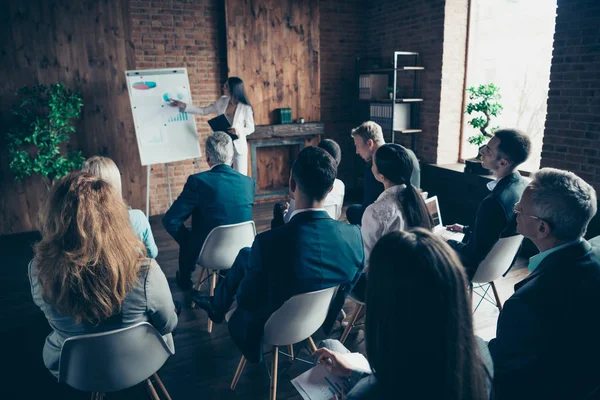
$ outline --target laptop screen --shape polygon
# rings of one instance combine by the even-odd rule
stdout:
[[[428,210],[428,211],[433,220],[434,226],[434,227],[439,226],[443,226],[441,214],[440,210],[437,196],[433,196],[424,201]]]

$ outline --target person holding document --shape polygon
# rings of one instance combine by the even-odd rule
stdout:
[[[447,399],[480,400],[490,398],[493,374],[493,365],[485,342],[474,335],[472,322],[471,303],[467,290],[468,281],[456,253],[438,236],[422,228],[416,228],[409,231],[395,231],[381,238],[374,247],[369,260],[370,264],[366,303],[367,309],[365,331],[367,356],[373,373],[363,375],[352,366],[344,353],[350,352],[338,340],[326,339],[314,354],[322,365],[333,375],[360,379],[346,396],[346,400],[389,399]]]
[[[205,107],[196,107],[174,99],[170,99],[170,105],[179,107],[181,112],[203,115],[218,114],[225,114],[231,125],[227,132],[232,136],[234,149],[233,169],[245,175],[248,175],[248,154],[246,137],[254,132],[255,128],[253,114],[253,110],[246,93],[243,81],[237,77],[229,77],[223,85],[223,96],[218,99],[216,103],[210,105]]]

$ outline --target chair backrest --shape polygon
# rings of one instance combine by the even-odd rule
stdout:
[[[509,269],[520,247],[523,240],[523,235],[515,235],[510,237],[500,238],[485,258],[480,264],[472,280],[475,283],[486,283],[491,282],[497,279],[505,272]]]
[[[273,313],[267,321],[264,328],[264,344],[280,346],[294,344],[302,341],[308,338],[318,330],[324,322],[327,316],[332,299],[338,287],[337,286],[326,289],[297,295],[287,300],[280,308]]]
[[[218,226],[210,232],[205,241],[198,257],[197,264],[205,268],[217,270],[230,269],[240,250],[245,247],[252,247],[256,233],[255,225],[253,221],[247,221],[236,224]]]
[[[81,335],[67,338],[62,346],[59,369],[59,382],[63,382],[76,389],[89,392],[100,392],[104,393],[122,390],[142,382],[160,369],[170,355],[174,354],[163,338],[153,326],[147,322],[142,322],[125,328],[101,333]]]
[[[338,212],[338,208],[337,204],[328,204],[324,206],[325,209],[332,219],[337,219]]]

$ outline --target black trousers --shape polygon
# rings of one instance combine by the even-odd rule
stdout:
[[[346,211],[346,215],[347,219],[350,224],[359,225],[361,224],[362,218],[363,215],[366,208],[366,207],[360,204],[353,204],[348,207]]]
[[[220,280],[215,289],[214,297],[212,300],[212,304],[218,312],[224,314],[228,312],[233,302],[239,286],[245,276],[249,264],[251,248],[247,247],[240,250],[231,268],[227,272],[225,278]]]
[[[196,268],[196,263],[203,244],[193,237],[192,233],[189,231],[184,237],[180,239],[179,264],[179,272],[182,279],[189,279]]]

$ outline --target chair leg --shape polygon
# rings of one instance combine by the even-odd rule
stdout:
[[[340,341],[343,345],[344,343],[355,324],[357,319],[358,319],[359,315],[362,310],[363,306],[362,304],[357,304],[357,306],[349,322],[348,327],[347,325],[340,339]]]
[[[160,400],[160,398],[157,393],[153,385],[150,380],[151,379],[146,379],[147,389],[149,394],[152,399],[156,400]]]
[[[91,400],[102,400],[104,397],[104,393],[97,392],[93,392],[91,395]]]
[[[209,294],[211,297],[214,296],[214,293],[216,285],[217,279],[217,273],[216,271],[212,271],[212,275],[210,277],[210,281]],[[210,334],[212,332],[213,324],[212,320],[208,319],[208,325],[207,330]]]
[[[276,400],[277,391],[278,367],[278,355],[279,353],[278,346],[274,346],[273,349],[273,358],[271,378],[270,393],[270,400]]]
[[[309,346],[309,348],[312,354],[313,353],[317,350],[317,348],[311,336],[307,339]]]
[[[489,283],[490,284],[493,290],[494,295],[498,309],[501,313],[502,309],[502,303],[500,299],[495,285],[493,281]]]
[[[163,394],[168,400],[172,400],[169,394],[161,380],[157,374],[156,372],[153,376],[155,378],[156,382],[158,385]]]
[[[240,377],[245,367],[247,361],[245,357],[243,356],[242,356],[239,363],[230,387],[231,390],[235,390],[236,387]]]
[[[205,274],[208,270],[207,268],[202,268],[202,270],[200,273],[199,280],[198,278],[196,290],[200,291],[203,281]]]
[[[207,273],[208,269],[204,268],[201,268],[201,270],[199,278],[197,282],[196,290],[199,291],[200,291],[204,277],[206,271]],[[195,307],[195,303],[193,299],[191,302],[191,308],[194,309]]]
[[[288,353],[290,356],[290,358],[293,362],[294,358],[294,350],[293,345],[289,345],[287,346],[288,348]]]

